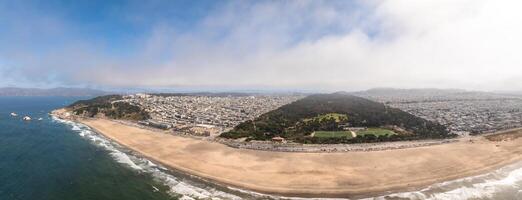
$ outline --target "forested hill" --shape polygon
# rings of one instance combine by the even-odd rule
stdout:
[[[309,96],[264,114],[253,121],[247,121],[240,124],[230,131],[222,134],[221,136],[227,138],[241,138],[245,137],[249,139],[262,140],[268,140],[275,136],[279,136],[296,141],[308,141],[326,143],[331,143],[354,142],[356,138],[325,139],[329,141],[314,141],[320,139],[314,139],[310,138],[310,134],[315,131],[332,131],[341,130],[340,125],[354,127],[396,127],[400,130],[405,130],[401,133],[389,138],[382,137],[378,140],[396,140],[430,138],[443,138],[449,136],[448,132],[444,126],[415,116],[398,109],[389,107],[381,103],[376,102],[344,93],[334,93],[332,94],[318,94]],[[317,119],[317,116],[326,115],[332,113],[343,116],[347,116],[346,119]],[[361,142],[361,136],[357,140]]]
[[[120,95],[106,95],[87,100],[81,100],[74,103],[67,107],[69,109],[76,115],[87,117],[91,117],[100,116],[106,117],[114,119],[137,120],[143,120],[151,118],[146,111],[135,105],[132,105],[126,102],[118,101],[124,98]]]

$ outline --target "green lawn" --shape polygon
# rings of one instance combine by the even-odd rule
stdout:
[[[330,138],[335,137],[333,138],[342,137],[352,138],[352,135],[350,131],[315,131],[314,136],[314,137],[325,138]]]
[[[340,122],[347,119],[349,117],[345,114],[333,113],[329,113],[321,115],[320,115],[313,118],[309,118],[302,120],[306,122],[314,120],[320,120],[318,121],[329,119],[333,119],[337,122]]]
[[[357,135],[363,135],[372,134],[376,136],[385,135],[387,134],[389,136],[398,134],[390,130],[381,128],[368,128],[367,130],[361,131],[356,132]]]
[[[325,138],[336,138],[343,137],[352,138],[352,135],[350,131],[315,131],[314,133],[314,137]],[[361,136],[371,134],[376,136],[387,135],[389,136],[397,134],[391,130],[387,129],[379,128],[368,128],[367,130],[361,131],[356,132],[357,136]]]

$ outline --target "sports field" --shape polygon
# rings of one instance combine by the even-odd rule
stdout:
[[[378,128],[369,128],[366,130],[356,132],[357,135],[366,135],[371,134],[377,136],[385,135],[387,134],[389,136],[398,134],[388,129]]]
[[[352,138],[352,135],[350,131],[317,131],[314,133],[314,137],[325,138],[330,138],[335,137],[333,138],[339,137],[343,137]]]

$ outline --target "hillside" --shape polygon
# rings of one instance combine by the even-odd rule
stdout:
[[[108,95],[106,96],[102,96],[87,100],[81,100],[76,102],[72,104],[68,107],[74,114],[86,117],[93,117],[102,115],[114,119],[139,120],[144,120],[150,118],[149,114],[145,111],[139,107],[125,102],[121,102],[117,100],[122,100],[122,95]]]
[[[268,140],[276,136],[299,142],[308,143],[339,143],[368,142],[431,138],[443,138],[451,136],[443,125],[425,120],[395,108],[391,108],[379,103],[363,98],[343,93],[335,93],[333,94],[322,94],[312,95],[264,114],[253,121],[249,120],[240,124],[230,131],[222,134],[221,137],[230,138],[246,138],[250,140]],[[316,131],[330,131],[330,132],[351,130],[350,127],[366,127],[374,129],[379,128],[390,130],[398,134],[389,135],[385,134],[377,136],[372,134],[358,136],[354,138],[346,137],[333,137],[329,138],[313,137],[310,135]]]

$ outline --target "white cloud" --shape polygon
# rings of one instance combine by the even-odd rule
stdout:
[[[197,86],[247,88],[286,88],[340,90],[352,90],[376,87],[420,87],[461,88],[487,90],[509,90],[522,89],[522,57],[518,55],[522,47],[521,3],[516,1],[456,0],[420,1],[392,0],[388,1],[363,1],[356,4],[356,10],[331,4],[327,1],[297,2],[264,2],[253,5],[235,3],[223,6],[209,13],[207,17],[190,30],[177,30],[167,24],[160,24],[141,42],[142,50],[135,53],[135,57],[124,59],[109,56],[88,47],[71,58],[63,59],[52,57],[41,58],[46,62],[32,63],[46,69],[62,70],[65,65],[70,66],[81,62],[81,66],[61,73],[72,78],[66,81],[115,86]],[[63,53],[70,56],[69,50]]]

